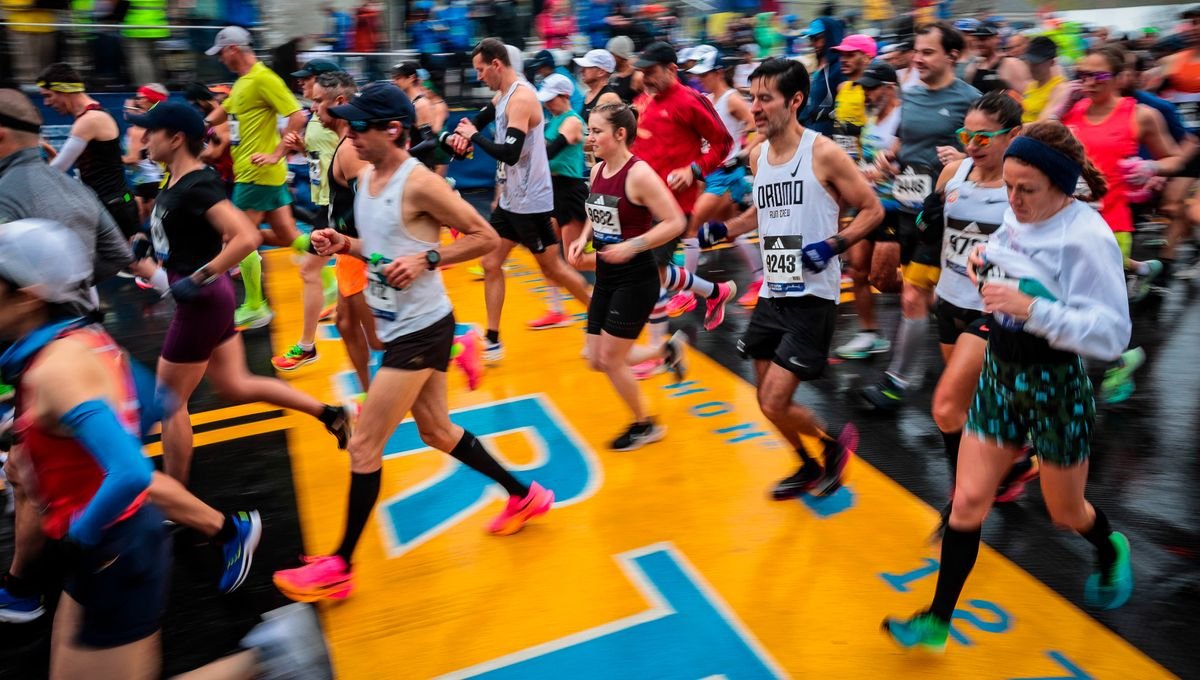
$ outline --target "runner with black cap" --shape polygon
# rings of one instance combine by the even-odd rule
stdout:
[[[344,254],[367,260],[371,271],[366,298],[376,318],[377,333],[384,346],[382,364],[370,386],[350,447],[351,476],[345,532],[334,554],[305,558],[303,567],[276,572],[274,582],[285,595],[295,600],[344,599],[354,589],[352,557],[379,495],[384,444],[410,411],[424,442],[494,480],[509,494],[504,511],[487,526],[491,533],[503,535],[519,531],[527,521],[550,510],[554,494],[534,482],[526,486],[503,468],[474,435],[450,421],[446,377],[456,326],[438,265],[465,262],[496,248],[498,239],[492,228],[438,176],[408,154],[408,136],[416,114],[405,93],[391,83],[372,83],[350,102],[330,109],[330,114],[347,121],[351,143],[368,166],[359,174],[355,210],[358,239],[329,228],[313,233],[312,245],[323,255]],[[455,225],[462,237],[447,246],[439,246],[439,235],[443,224]]]
[[[1020,68],[1019,63],[1000,50],[1000,35],[998,27],[987,21],[977,23],[970,33],[972,37],[976,55],[967,67],[963,79],[983,94],[994,91],[1003,91],[1011,89],[1011,82],[1020,72],[1013,73],[1013,68]]]
[[[208,127],[205,147],[199,158],[214,168],[218,173],[225,185],[227,196],[232,196],[234,186],[233,163],[230,140],[230,126],[228,121]],[[183,93],[186,100],[205,116],[212,112],[218,102],[218,94],[203,83],[193,81],[186,85]]]
[[[424,89],[420,75],[421,69],[418,63],[413,61],[397,63],[392,69],[391,76],[392,83],[402,89],[413,104],[416,114],[416,121],[412,141],[412,152],[423,164],[441,174],[445,175],[445,169],[452,157],[440,144],[432,143],[422,144],[436,139],[444,126],[445,120],[439,116],[437,108]]]
[[[1031,78],[1023,93],[1022,101],[1023,107],[1022,123],[1026,124],[1050,118],[1063,107],[1071,87],[1058,68],[1056,62],[1058,51],[1057,44],[1051,39],[1045,36],[1038,36],[1029,41],[1022,58],[1028,66]]]

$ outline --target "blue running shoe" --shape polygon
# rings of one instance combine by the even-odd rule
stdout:
[[[253,556],[261,537],[262,525],[259,511],[240,511],[231,516],[236,530],[235,536],[222,546],[224,562],[223,572],[219,581],[219,588],[222,593],[231,593],[242,585],[251,567]]]
[[[926,650],[940,653],[945,650],[949,629],[949,624],[939,619],[931,613],[923,612],[907,620],[888,618],[883,621],[882,628],[896,643],[905,648],[911,648],[918,647]]]
[[[1085,587],[1085,600],[1088,605],[1105,610],[1117,609],[1129,601],[1133,588],[1133,578],[1130,555],[1130,546],[1127,538],[1119,532],[1113,532],[1109,538],[1117,554],[1116,560],[1108,569],[1095,571],[1090,575]]]
[[[5,588],[0,588],[0,622],[9,623],[27,623],[35,620],[45,613],[40,597],[15,597]]]

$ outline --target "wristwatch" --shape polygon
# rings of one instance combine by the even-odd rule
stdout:
[[[441,256],[438,250],[428,250],[425,254],[426,261],[428,270],[433,271],[438,267],[441,261]]]

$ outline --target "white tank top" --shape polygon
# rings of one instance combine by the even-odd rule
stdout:
[[[804,245],[827,239],[838,233],[839,206],[817,178],[813,169],[813,144],[820,135],[814,131],[806,129],[792,158],[782,165],[774,166],[768,160],[770,141],[762,144],[753,186],[761,248],[764,260],[764,284],[760,290],[761,298],[791,298],[811,295],[837,302],[840,298],[841,260],[835,257],[821,273],[806,272],[801,265],[801,251]]]
[[[998,187],[982,188],[967,178],[973,166],[973,161],[968,157],[961,164],[957,171],[945,186],[944,231],[941,260],[942,272],[935,291],[939,297],[961,308],[982,311],[984,307],[977,288],[969,279],[966,271],[967,259],[976,245],[985,244],[1002,223],[1005,212],[1009,206],[1006,189],[1003,185]]]
[[[453,310],[439,270],[424,272],[404,290],[393,288],[384,281],[382,271],[388,261],[438,248],[439,244],[414,238],[407,230],[402,217],[403,196],[408,177],[421,162],[411,157],[393,175],[378,195],[371,195],[369,186],[374,167],[368,167],[360,179],[354,205],[355,220],[364,256],[372,260],[368,266],[368,284],[363,294],[376,319],[376,333],[381,342],[389,342],[401,336],[425,329],[448,315]]]
[[[545,118],[527,132],[517,165],[510,165],[498,162],[496,180],[500,188],[499,206],[507,211],[519,214],[547,213],[553,211],[553,190],[544,132]],[[507,117],[507,107],[511,97],[518,87],[534,88],[528,82],[517,80],[496,104],[495,133],[494,142],[501,144],[506,143],[508,122]]]
[[[741,150],[741,142],[745,126],[743,122],[736,119],[731,113],[729,107],[729,98],[737,94],[736,90],[730,89],[714,102],[715,111],[734,141],[730,154],[723,160],[726,164],[736,157]]]

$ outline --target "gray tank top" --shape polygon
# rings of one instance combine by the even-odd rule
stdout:
[[[371,195],[369,187],[374,168],[368,166],[361,178],[354,204],[355,223],[362,243],[363,254],[372,260],[368,266],[368,283],[364,293],[376,321],[377,337],[384,342],[389,342],[401,336],[425,329],[447,316],[453,310],[439,270],[425,272],[403,290],[393,288],[385,282],[382,271],[389,261],[437,248],[439,244],[414,238],[407,230],[402,217],[404,191],[410,174],[421,164],[416,158],[410,158],[393,175],[378,195]]]
[[[544,131],[545,123],[544,119],[528,131],[518,162],[514,166],[498,162],[496,182],[500,187],[499,206],[510,212],[520,214],[548,213],[553,210],[553,191]],[[495,133],[494,142],[501,144],[506,142],[508,124],[507,107],[511,97],[518,87],[533,88],[528,82],[517,80],[496,104]]]

